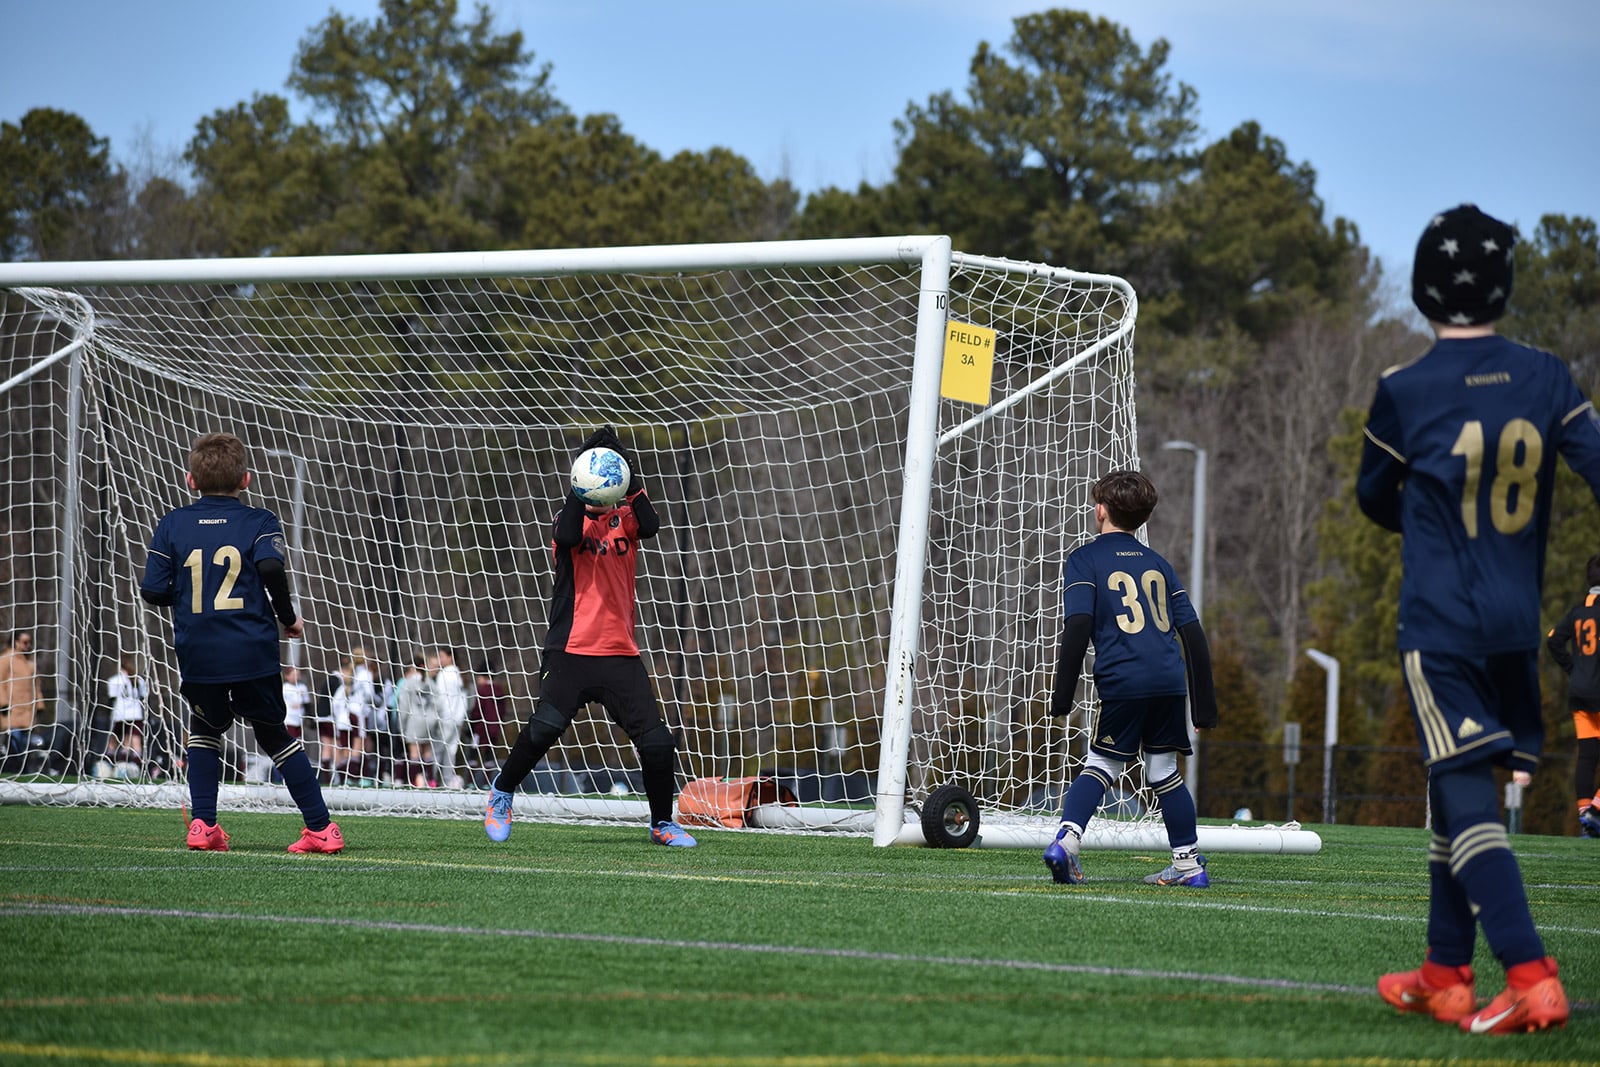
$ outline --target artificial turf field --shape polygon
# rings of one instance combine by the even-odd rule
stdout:
[[[1574,1006],[1566,1030],[1477,1038],[1418,1015],[1399,1016],[1372,992],[1376,975],[1421,961],[1427,893],[1423,829],[1319,827],[1324,849],[1314,857],[1212,855],[1210,889],[1151,888],[1139,879],[1167,864],[1166,854],[1086,852],[1087,886],[1054,886],[1036,852],[873,847],[864,839],[701,831],[697,850],[659,848],[639,828],[516,825],[509,843],[492,845],[476,822],[350,816],[340,820],[349,845],[342,856],[290,856],[282,850],[300,831],[295,815],[222,813],[234,847],[229,853],[188,853],[178,811],[3,807],[0,822],[0,1064],[174,1064],[198,1067],[442,1067],[483,1064],[660,1065],[664,1067],[914,1067],[1085,1064],[1396,1067],[1425,1064],[1600,1064],[1600,840],[1514,836],[1534,912]],[[1485,1000],[1503,986],[1501,971],[1480,940],[1478,995]]]

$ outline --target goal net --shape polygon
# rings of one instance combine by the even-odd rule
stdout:
[[[226,429],[246,441],[254,479],[245,498],[281,517],[306,636],[283,650],[310,692],[302,732],[334,809],[413,814],[479,813],[486,784],[535,701],[552,579],[550,532],[575,447],[595,426],[611,424],[630,447],[664,526],[640,551],[638,638],[667,720],[680,734],[680,780],[772,777],[800,802],[766,823],[870,831],[887,844],[938,785],[957,784],[976,797],[985,823],[1055,824],[1062,794],[1084,760],[1088,680],[1072,720],[1048,716],[1065,553],[1092,535],[1089,487],[1107,470],[1137,465],[1132,356],[1135,296],[1122,280],[951,252],[942,237],[607,250],[145,263],[0,265],[0,409],[5,439],[2,626],[32,631],[47,709],[5,766],[4,797],[32,802],[179,804],[185,721],[166,616],[137,597],[149,535],[159,516],[191,499],[182,482],[188,447],[200,433]],[[581,716],[522,788],[520,817],[634,820],[643,809],[637,759],[597,705]],[[385,691],[446,649],[465,677],[467,717],[453,751],[411,759]],[[235,731],[226,757],[226,806],[284,807],[289,799],[248,737]],[[1160,829],[1136,766],[1107,800],[1106,824]],[[336,676],[348,660],[371,672],[350,742],[334,730]],[[148,687],[137,731],[115,718],[107,687],[126,655]],[[993,358],[945,365],[946,347]]]

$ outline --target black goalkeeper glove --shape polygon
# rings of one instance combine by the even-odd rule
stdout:
[[[621,455],[631,474],[626,494],[630,498],[642,488],[642,482],[640,478],[634,456],[622,443],[612,427],[608,425],[595,430],[583,443],[579,449],[579,454],[591,448],[602,447],[609,448]]]
[[[590,434],[578,448],[578,454],[599,447],[608,447],[622,454],[623,450],[614,430],[611,426],[607,425],[597,429]]]

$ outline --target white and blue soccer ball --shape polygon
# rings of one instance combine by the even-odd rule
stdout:
[[[631,472],[626,461],[617,451],[606,447],[595,447],[582,452],[575,460],[571,474],[571,488],[585,504],[598,507],[610,507],[621,501],[626,494],[631,477]]]

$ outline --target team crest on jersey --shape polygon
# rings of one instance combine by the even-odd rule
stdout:
[[[271,544],[274,550],[281,555],[286,554],[286,544],[285,539],[282,534],[277,534],[273,536]]]

